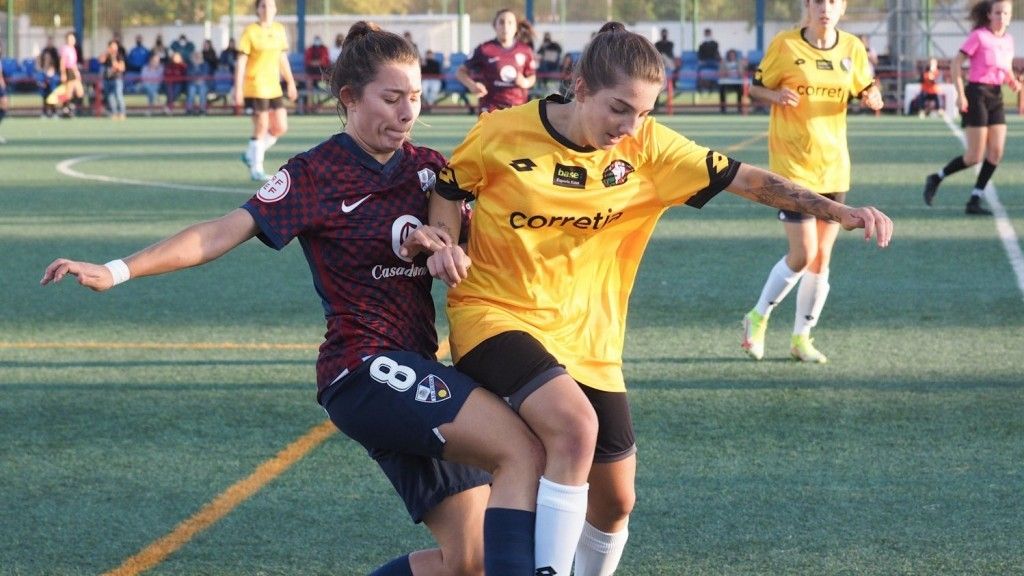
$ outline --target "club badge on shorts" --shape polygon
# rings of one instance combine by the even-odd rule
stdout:
[[[447,400],[451,397],[451,393],[445,382],[435,375],[431,374],[424,378],[418,383],[415,398],[417,401],[427,403],[435,403]]]

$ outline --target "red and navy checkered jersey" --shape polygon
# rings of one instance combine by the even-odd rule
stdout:
[[[525,77],[534,76],[536,65],[532,49],[527,45],[517,41],[511,48],[505,48],[496,40],[491,40],[478,45],[472,55],[465,63],[472,76],[486,86],[488,93],[480,99],[481,108],[486,111],[511,107],[528,102],[528,91],[516,85],[515,80],[520,73]]]
[[[427,217],[428,195],[445,160],[439,152],[407,143],[383,166],[365,152],[344,132],[302,154],[295,156],[242,207],[252,215],[260,229],[259,238],[269,246],[279,250],[297,236],[310,267],[314,285],[323,302],[328,327],[317,364],[317,386],[321,393],[343,370],[356,366],[364,357],[388,350],[412,351],[433,359],[437,349],[434,305],[430,293],[431,279],[422,254],[414,262],[397,255],[401,244]]]

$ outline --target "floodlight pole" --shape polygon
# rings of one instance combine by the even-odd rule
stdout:
[[[81,46],[84,36],[84,30],[85,26],[84,21],[84,12],[85,8],[84,4],[84,0],[74,0],[73,7],[73,26],[79,45]],[[9,1],[9,5],[14,3]]]
[[[304,52],[306,45],[305,39],[306,35],[306,0],[297,0],[296,3],[297,29],[297,52]]]
[[[8,57],[17,57],[14,53],[14,4],[13,0],[9,0],[7,3],[7,19],[6,23],[7,33],[7,44],[5,52]]]
[[[229,0],[229,41],[235,38],[235,0]]]

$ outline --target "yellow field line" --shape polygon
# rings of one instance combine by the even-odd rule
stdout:
[[[768,136],[768,132],[764,132],[750,137],[736,144],[727,147],[722,150],[722,152],[734,152],[740,150],[749,146]]]
[[[105,573],[105,576],[134,576],[154,567],[189,541],[192,537],[214,524],[272,480],[278,476],[337,431],[333,423],[328,420],[318,425],[280,452],[273,458],[263,463],[248,477],[230,487],[191,517],[179,524],[172,532],[157,540],[113,570]]]
[[[338,428],[328,419],[315,426],[303,436],[293,442],[271,459],[263,463],[249,476],[228,488],[191,517],[180,523],[167,535],[155,541],[111,571],[106,572],[103,576],[135,576],[154,567],[182,547],[196,535],[213,525],[275,478],[281,474],[336,432]],[[445,339],[439,343],[438,358],[446,358],[450,353],[449,341]]]

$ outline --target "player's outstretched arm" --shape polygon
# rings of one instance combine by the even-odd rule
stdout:
[[[218,258],[240,244],[256,235],[258,228],[252,217],[246,210],[239,208],[218,219],[195,224],[122,260],[118,260],[102,265],[60,258],[51,263],[44,272],[40,284],[44,285],[61,281],[67,275],[75,276],[80,284],[95,291],[104,291],[130,278],[166,273],[202,264]]]
[[[780,209],[805,213],[821,219],[837,222],[848,230],[863,228],[866,241],[874,237],[881,248],[889,244],[894,224],[885,214],[873,207],[853,208],[833,201],[798,185],[772,172],[746,164],[741,164],[739,170],[727,190],[747,199]]]
[[[428,269],[432,275],[446,283],[449,287],[453,287],[466,278],[470,264],[469,258],[461,248],[453,241],[449,241],[446,245],[432,254],[428,259]],[[462,202],[444,199],[439,193],[435,192],[431,196],[429,206],[429,221],[431,226],[446,233],[449,239],[460,239],[462,220]]]

